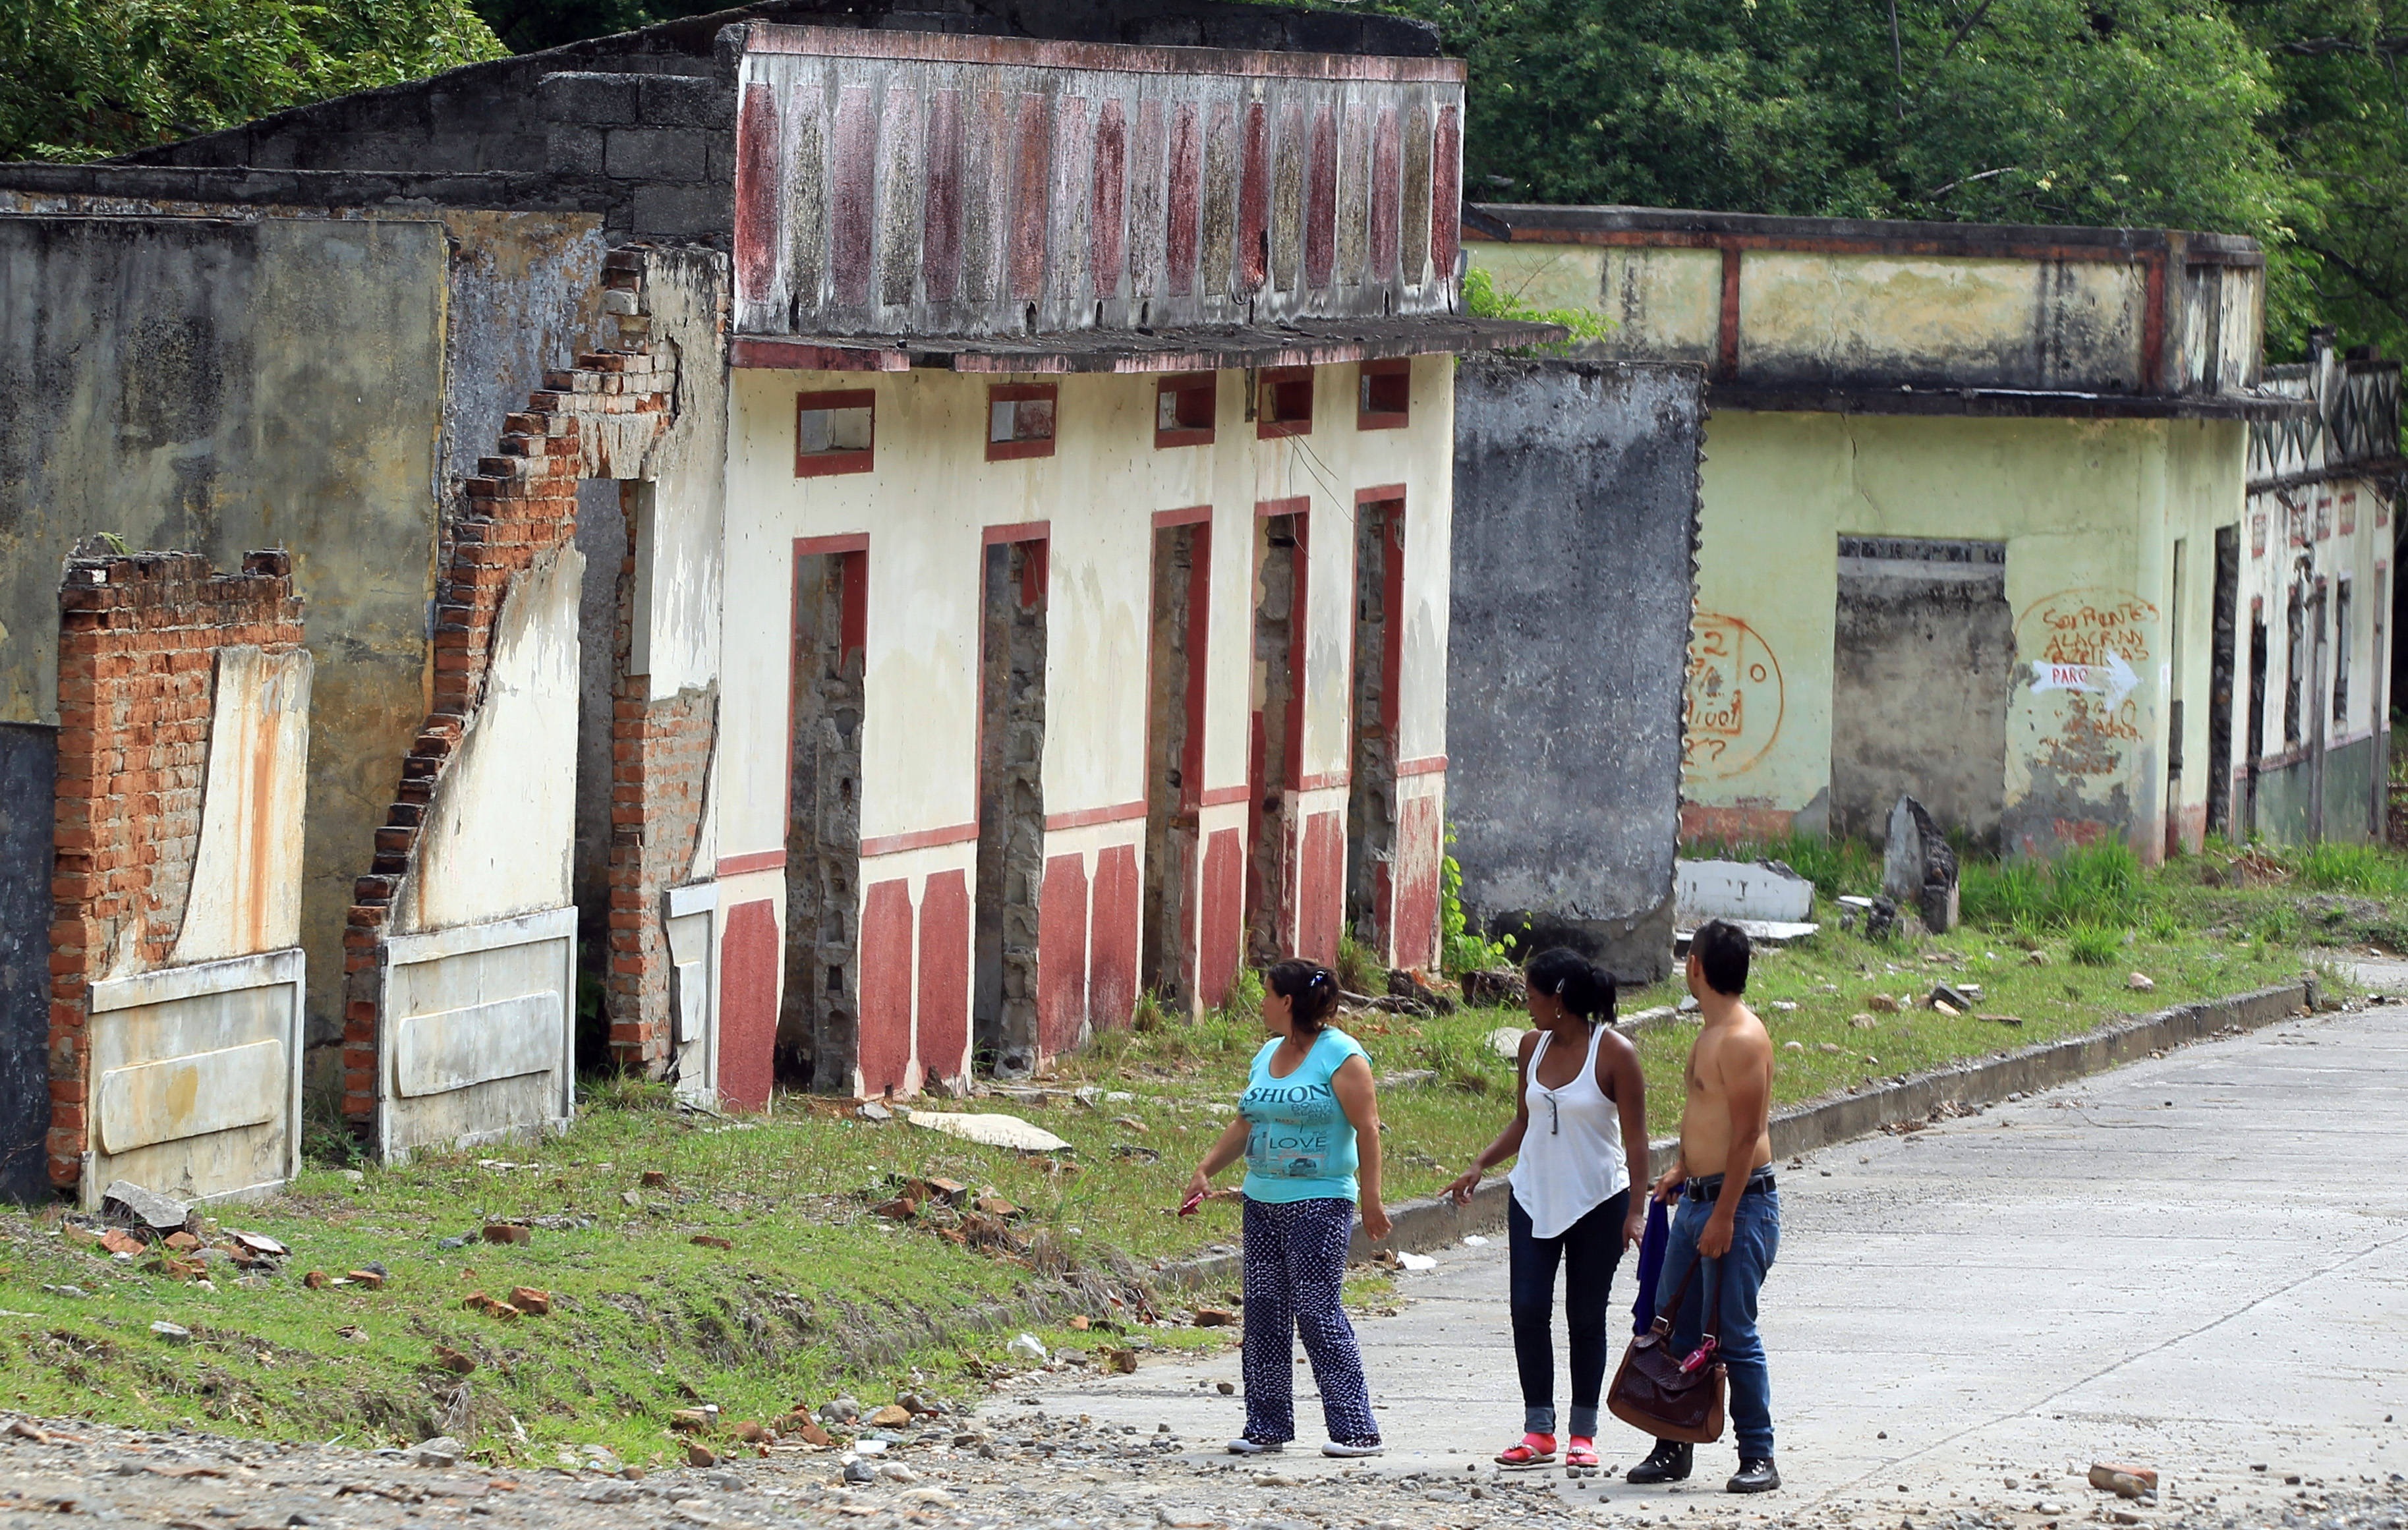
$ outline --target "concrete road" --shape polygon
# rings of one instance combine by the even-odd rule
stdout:
[[[2075,1496],[2066,1474],[2105,1458],[2156,1465],[2188,1500],[2287,1498],[2286,1473],[2345,1483],[2407,1470],[2408,1311],[2408,1008],[2308,1020],[2176,1053],[1911,1134],[1835,1148],[1780,1168],[1785,1223],[1780,1259],[1762,1297],[1785,1493],[1758,1504],[1788,1514],[1813,1502],[1931,1505],[1963,1493],[2000,1503]],[[1400,1316],[1358,1324],[1390,1452],[1380,1472],[1488,1470],[1487,1456],[1518,1435],[1519,1405],[1503,1305],[1507,1276],[1501,1237],[1488,1248],[1448,1251],[1435,1272],[1400,1279],[1410,1301]],[[1210,1383],[1239,1377],[1235,1354],[1040,1393],[1045,1408],[1211,1440],[1239,1431],[1243,1414]],[[1317,1402],[1297,1367],[1303,1453],[1287,1455],[1280,1470],[1300,1474],[1341,1469],[1312,1453],[1320,1439]],[[1688,1500],[1713,1494],[1735,1463],[1728,1441],[1702,1450]],[[1563,1488],[1584,1501],[1670,1507],[1617,1480]],[[1608,1419],[1600,1452],[1626,1466],[1644,1443]],[[1617,1309],[1630,1304],[1628,1269],[1614,1283]],[[988,1412],[1007,1419],[1026,1408],[1000,1402]]]

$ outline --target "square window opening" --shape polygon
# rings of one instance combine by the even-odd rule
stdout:
[[[841,391],[798,394],[796,475],[805,477],[871,471],[873,465],[875,393],[868,390]]]
[[[1054,450],[1058,384],[996,385],[989,389],[986,458],[991,462],[1053,455]]]
[[[1309,434],[1312,428],[1313,402],[1313,371],[1309,366],[1268,369],[1261,373],[1257,412],[1258,438],[1265,438]]]
[[[1217,378],[1212,372],[1168,376],[1157,382],[1156,419],[1156,449],[1211,444],[1214,438],[1217,407]]]
[[[1361,365],[1358,401],[1358,428],[1363,430],[1401,428],[1409,423],[1411,382],[1411,361],[1399,359],[1365,363]]]

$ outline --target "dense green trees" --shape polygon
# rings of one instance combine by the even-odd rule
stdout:
[[[2030,222],[2170,225],[2256,235],[2272,252],[2270,346],[2296,351],[2312,322],[2338,323],[2350,338],[2408,348],[2408,95],[2398,68],[2408,45],[2408,0],[1388,0],[1397,9],[1434,21],[1472,66],[1466,185],[1495,200],[1634,203],[1783,213]]]
[[[14,0],[0,8],[0,159],[100,157],[238,123],[298,103],[415,78],[504,52],[497,39],[466,0],[332,0],[323,6],[290,0]]]

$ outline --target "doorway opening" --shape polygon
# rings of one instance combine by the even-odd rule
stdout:
[[[859,999],[858,942],[861,754],[865,695],[867,555],[866,546],[797,551],[794,571],[784,973],[774,1046],[776,1080],[789,1088],[827,1094],[851,1093],[858,1046]],[[772,1038],[728,1034],[722,1029],[722,1077],[767,1069]]]
[[[1251,692],[1250,803],[1250,855],[1246,913],[1246,951],[1249,961],[1257,965],[1278,961],[1292,943],[1287,928],[1291,916],[1297,834],[1290,823],[1301,747],[1302,702],[1300,680],[1306,572],[1304,515],[1291,512],[1259,517],[1256,535]]]
[[[2238,627],[2238,593],[2240,568],[2239,526],[2221,527],[2215,531],[2211,665],[2206,804],[2206,832],[2229,838],[2232,835],[2232,741]]]
[[[2245,790],[2243,832],[2247,837],[2254,838],[2258,831],[2260,763],[2265,753],[2265,725],[2269,675],[2269,629],[2264,616],[2263,596],[2253,596],[2248,661],[2249,673],[2244,768]]]
[[[577,910],[575,1069],[583,1076],[606,1071],[615,1063],[611,1046],[610,922],[614,712],[625,659],[621,621],[623,601],[634,570],[629,498],[638,485],[605,479],[584,479],[578,486],[574,542],[583,560],[579,611],[579,671],[571,899]]]
[[[2186,732],[2187,552],[2187,537],[2173,539],[2171,558],[2169,671],[2171,679],[2163,806],[2162,852],[2170,857],[2179,854],[2183,847],[2182,812]]]
[[[1046,541],[994,541],[983,550],[982,582],[978,842],[973,934],[973,1046],[981,1069],[1010,1080],[1033,1073],[1039,1049],[1039,932],[1044,862],[1043,750],[1046,717]]]
[[[1358,505],[1355,533],[1355,616],[1353,649],[1352,745],[1346,874],[1347,926],[1383,966],[1405,965],[1395,950],[1395,863],[1398,816],[1396,740],[1402,644],[1403,506],[1401,500],[1379,500]]]
[[[1155,531],[1151,582],[1145,865],[1140,981],[1173,1014],[1187,1014],[1195,1008],[1198,836],[1203,774],[1204,706],[1209,629],[1210,524],[1200,521],[1159,526]]]

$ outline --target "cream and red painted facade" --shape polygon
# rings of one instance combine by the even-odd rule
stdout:
[[[1182,1000],[1215,1004],[1240,964],[1250,910],[1267,905],[1279,950],[1333,962],[1345,922],[1357,659],[1382,666],[1373,734],[1394,773],[1394,843],[1362,861],[1371,908],[1357,933],[1398,966],[1433,963],[1442,816],[1452,360],[1479,332],[1452,314],[1462,76],[1453,62],[838,33],[756,24],[748,33],[738,129],[722,727],[714,829],[723,920],[721,1030],[728,1052],[774,1032],[785,931],[820,911],[788,908],[789,692],[797,558],[845,556],[847,647],[860,643],[858,1045],[847,1089],[905,1094],[971,1072],[974,902],[980,832],[983,571],[988,547],[1018,543],[1043,592],[1042,860],[1034,1065],[1126,1018],[1139,993],[1149,879],[1180,876]],[[1158,533],[1194,527],[1181,802],[1198,851],[1174,870],[1147,865],[1150,594]],[[1296,603],[1283,761],[1263,760],[1261,711],[1272,685],[1254,651],[1259,578],[1270,523],[1295,528]],[[838,401],[873,408],[872,448],[845,472],[797,464],[798,409]],[[1375,515],[1385,533],[1378,636],[1357,656],[1357,529]],[[1054,433],[1042,450],[992,450],[993,406],[1045,394]],[[1210,411],[1161,431],[1165,380],[1210,394]],[[1309,420],[1272,420],[1272,391],[1310,389]],[[1268,865],[1253,852],[1267,810],[1283,836]],[[1366,408],[1365,373],[1383,378],[1382,408]]]

